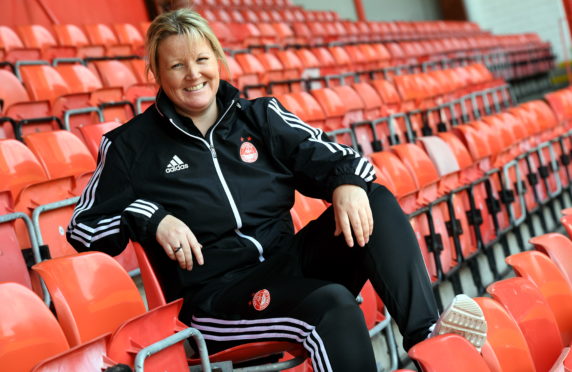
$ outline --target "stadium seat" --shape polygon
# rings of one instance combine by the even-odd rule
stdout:
[[[24,60],[38,60],[41,56],[41,50],[37,48],[29,48],[25,46],[20,38],[12,28],[2,25],[0,28],[0,56],[2,61],[13,63]]]
[[[563,345],[557,322],[548,303],[539,290],[533,283],[526,279],[518,277],[495,282],[488,287],[487,291],[492,297],[503,305],[516,321],[526,340],[537,371],[550,371],[563,352]]]
[[[297,104],[297,106],[292,106],[293,111],[301,120],[315,128],[325,130],[325,126],[326,116],[321,106],[311,94],[307,92],[295,92],[282,96],[285,97],[291,97],[285,100],[285,108],[289,108],[289,99],[293,99]],[[301,109],[301,111],[295,111],[295,107]]]
[[[61,46],[73,47],[77,49],[76,56],[79,58],[94,58],[103,57],[105,54],[105,47],[102,45],[95,45],[91,44],[82,29],[76,25],[70,24],[53,24],[52,26],[56,38]]]
[[[536,251],[519,252],[506,258],[506,262],[510,265],[518,276],[528,279],[536,285],[547,301],[558,324],[562,338],[563,345],[569,345],[572,340],[572,319],[569,317],[572,312],[572,289],[565,277],[559,270],[555,263],[546,255]]]
[[[109,333],[79,345],[43,360],[39,363],[35,365],[31,372],[73,371],[96,371],[105,370],[110,367],[117,364],[107,356],[107,347],[110,336]]]
[[[390,187],[398,200],[403,211],[407,214],[413,213],[418,207],[416,196],[418,189],[417,183],[415,179],[396,154],[388,150],[374,153],[370,155],[370,160],[377,169],[376,174],[379,178],[390,181],[393,187]]]
[[[99,23],[94,24],[87,24],[83,26],[86,32],[86,34],[92,45],[103,45],[106,50],[106,56],[111,57],[124,56],[133,55],[132,45],[121,44],[117,37],[109,26]]]
[[[107,349],[107,356],[115,362],[131,366],[135,366],[135,357],[143,348],[173,335],[174,333],[188,328],[177,319],[182,305],[182,299],[177,301],[158,307],[134,317],[128,318],[115,329],[109,338]],[[185,351],[184,344],[180,342],[146,359],[144,367],[146,371],[159,371],[167,369],[174,372],[185,372],[189,370]]]
[[[349,123],[344,126],[344,118],[347,110],[344,104],[338,95],[330,88],[322,88],[318,89],[311,89],[309,92],[320,105],[325,115],[324,127],[325,131],[330,131],[349,127]]]
[[[127,23],[117,23],[112,26],[118,39],[118,43],[124,45],[131,45],[133,54],[137,55],[142,56],[144,52],[143,48],[144,46],[144,40],[142,36],[135,26],[131,24]]]
[[[109,332],[116,330],[118,326],[126,320],[141,314],[145,313],[145,306],[134,283],[129,276],[117,262],[105,254],[98,252],[87,252],[78,254],[47,260],[33,266],[33,270],[39,273],[46,285],[51,295],[56,311],[57,316],[70,345],[74,346],[93,339]]]
[[[52,102],[57,98],[63,95],[70,93],[69,88],[61,76],[55,69],[44,62],[39,61],[36,63],[28,62],[20,65],[19,70],[22,77],[22,80],[32,100],[48,100]]]
[[[115,121],[111,121],[113,122],[108,122],[92,124],[80,127],[80,131],[83,137],[83,140],[92,155],[94,159],[97,159],[100,144],[102,136],[109,131],[116,128],[122,124]]]
[[[74,58],[77,54],[76,47],[59,45],[54,36],[48,29],[41,25],[37,24],[32,24],[30,25],[19,25],[17,29],[22,41],[27,48],[36,48],[41,50],[41,59],[52,61],[55,58]]]
[[[75,177],[79,179],[87,173],[93,172],[96,166],[94,158],[85,145],[77,136],[72,133],[67,131],[60,130],[58,131],[35,133],[24,136],[24,141],[41,162],[49,178],[53,179],[71,176]]]
[[[301,224],[297,229],[301,229],[311,221],[317,219],[326,209],[326,205],[323,201],[305,196],[297,191],[295,193],[295,202],[293,207],[298,217]]]
[[[20,284],[12,283],[0,283],[0,317],[2,321],[2,327],[0,327],[0,364],[2,368],[11,371],[29,371],[36,364],[46,358],[64,351],[69,348],[66,338],[55,317],[36,294]]]
[[[415,227],[418,232],[418,240],[430,275],[433,280],[442,280],[444,275],[448,273],[455,265],[453,258],[455,254],[446,226],[446,221],[451,220],[446,203],[431,204],[440,196],[438,187],[439,175],[429,156],[418,146],[412,144],[402,144],[393,146],[391,150],[399,157],[412,176],[419,188],[417,192],[417,203],[419,207],[429,206],[429,213],[421,213],[411,220],[417,223]]]
[[[534,247],[537,250],[548,255],[551,259],[557,265],[561,272],[566,278],[572,288],[572,243],[568,237],[558,233],[549,233],[531,238],[530,242]],[[561,219],[564,220],[563,224],[567,224],[570,218],[566,216]]]
[[[26,261],[21,251],[13,221],[17,219],[23,219],[27,220],[26,224],[28,235],[35,234],[31,222],[28,217],[18,213],[11,213],[13,209],[13,202],[9,191],[0,192],[0,282],[12,282],[20,284],[32,290],[32,282]],[[32,241],[32,236],[29,237]]]
[[[40,182],[46,181],[48,176],[42,165],[37,158],[22,142],[11,139],[0,140],[0,173],[1,177],[0,186],[0,191],[10,191],[14,200],[18,199],[21,190],[27,186]]]
[[[487,322],[487,338],[486,343],[487,347],[483,347],[482,354],[484,359],[492,370],[511,372],[534,371],[535,367],[525,338],[516,322],[503,306],[495,300],[485,297],[479,297],[474,299],[482,310]]]
[[[419,363],[424,372],[456,372],[460,371],[473,372],[489,372],[491,371],[482,357],[474,347],[474,346],[461,336],[454,334],[445,334],[430,338],[419,343],[410,349],[408,353],[410,357]],[[442,356],[447,355],[447,357]]]

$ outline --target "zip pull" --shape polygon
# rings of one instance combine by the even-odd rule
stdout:
[[[215,149],[213,145],[212,144],[209,148],[211,152],[212,156],[212,157],[216,159],[217,158],[217,154]]]

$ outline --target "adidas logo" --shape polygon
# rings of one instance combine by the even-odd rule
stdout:
[[[185,163],[176,155],[175,154],[169,163],[165,171],[167,173],[172,173],[177,171],[187,169],[189,166]]]

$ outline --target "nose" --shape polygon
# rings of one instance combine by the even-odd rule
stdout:
[[[190,80],[198,78],[200,75],[199,66],[195,65],[197,64],[189,63],[187,67],[186,79]]]

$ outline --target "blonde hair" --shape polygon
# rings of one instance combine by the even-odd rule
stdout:
[[[158,63],[158,49],[161,42],[168,37],[174,35],[184,35],[188,37],[190,43],[199,39],[205,39],[210,45],[217,59],[225,68],[228,72],[228,66],[223,49],[218,39],[204,18],[197,12],[188,8],[183,8],[161,14],[154,19],[147,31],[145,44],[146,48],[147,64],[146,68],[147,74],[150,70],[154,75],[156,80],[159,84]]]

